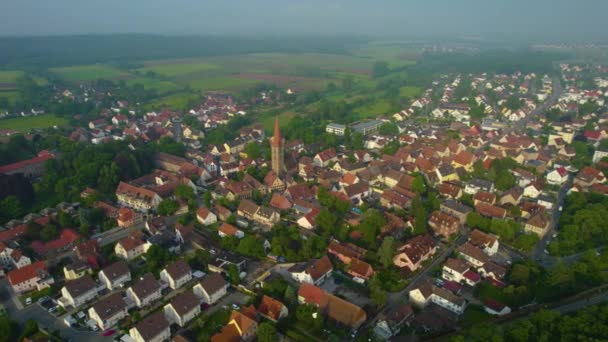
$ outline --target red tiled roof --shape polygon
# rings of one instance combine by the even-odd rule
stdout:
[[[0,166],[0,173],[5,173],[15,171],[29,166],[38,164],[46,162],[51,159],[55,156],[47,151],[41,151],[38,156],[27,160],[21,161],[11,164]]]
[[[258,307],[258,312],[263,315],[268,317],[274,320],[278,320],[280,317],[281,311],[285,306],[283,303],[277,300],[266,295],[264,295]]]
[[[50,251],[56,251],[66,247],[73,243],[80,238],[80,235],[71,229],[64,229],[58,239],[45,243],[38,241],[31,242],[31,246],[38,255],[43,255]]]
[[[40,271],[46,271],[46,266],[44,261],[39,261],[23,267],[9,272],[8,277],[9,283],[12,285],[16,285],[28,280],[32,279],[38,276]]]

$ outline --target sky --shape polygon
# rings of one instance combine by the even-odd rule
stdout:
[[[602,0],[350,0],[97,0],[0,0],[0,36],[129,33],[241,35],[281,35],[296,34],[398,36],[408,37],[440,35],[445,36],[488,36],[497,34],[516,37],[572,37],[581,39],[608,37],[608,25],[604,24],[608,6],[608,1]]]

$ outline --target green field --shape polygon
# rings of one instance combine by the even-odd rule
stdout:
[[[175,110],[183,110],[187,106],[189,102],[199,99],[199,96],[197,95],[185,92],[183,92],[160,98],[153,102],[146,104],[145,108],[150,110],[155,109],[164,108],[166,107]]]
[[[220,90],[224,90],[226,91],[243,89],[256,84],[257,83],[261,83],[254,80],[244,78],[228,76],[222,76],[218,77],[214,77],[204,78],[196,80],[190,82],[189,85],[192,89],[200,91]]]
[[[100,79],[112,80],[129,78],[131,75],[128,73],[119,69],[105,65],[98,64],[94,65],[74,66],[69,67],[57,68],[49,69],[62,78],[68,81],[90,81]]]
[[[360,107],[354,109],[354,112],[358,114],[362,118],[367,118],[376,117],[381,115],[394,114],[390,113],[391,109],[391,104],[386,100],[379,100]]]
[[[17,131],[21,132],[25,132],[31,129],[37,128],[41,129],[56,126],[60,126],[65,125],[69,122],[65,118],[59,117],[53,114],[44,114],[44,115],[25,117],[4,119],[0,119],[0,129],[8,129]]]
[[[197,63],[179,63],[169,63],[159,64],[138,69],[136,70],[142,73],[153,72],[162,76],[167,77],[173,77],[188,74],[192,74],[201,73],[213,70],[220,68],[220,66],[213,64],[201,62]]]
[[[400,88],[400,96],[404,97],[413,98],[420,96],[422,93],[422,89],[418,87],[409,86],[405,86]]]
[[[19,98],[19,92],[13,91],[0,91],[0,98],[5,98],[10,102],[8,103],[14,104]]]
[[[163,94],[180,90],[181,88],[180,86],[170,81],[164,81],[151,78],[137,78],[135,79],[131,79],[126,81],[126,85],[132,86],[136,84],[140,84],[144,86],[144,89],[149,90],[154,90],[161,94]]]
[[[25,74],[21,71],[13,70],[15,71],[0,71],[0,83],[15,83],[19,77],[23,76]]]

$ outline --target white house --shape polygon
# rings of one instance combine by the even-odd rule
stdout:
[[[197,221],[205,226],[208,226],[217,222],[217,216],[207,208],[199,208],[197,212]]]
[[[20,294],[33,290],[39,290],[48,287],[54,283],[54,279],[47,270],[44,261],[39,261],[25,266],[21,268],[10,271],[7,276],[9,283],[15,293]]]
[[[214,272],[202,279],[199,283],[194,286],[193,291],[196,296],[201,299],[203,303],[212,304],[216,303],[220,299],[227,294],[227,290],[230,284],[224,279],[220,273]]]
[[[489,314],[499,316],[507,315],[511,313],[511,308],[504,304],[491,299],[488,299],[484,301],[484,310]]]
[[[127,306],[122,297],[121,293],[115,293],[100,300],[88,310],[89,318],[95,321],[101,330],[106,330],[116,325],[119,321],[127,316]]]
[[[304,282],[318,286],[322,284],[326,279],[330,277],[333,271],[333,265],[327,256],[323,256],[322,258],[310,263],[297,264],[288,269],[288,271],[293,279],[300,283]]]
[[[126,262],[122,261],[119,261],[115,263],[110,265],[103,269],[99,272],[98,277],[101,282],[106,285],[107,288],[111,290],[124,286],[125,283],[131,281],[131,276],[130,271]]]
[[[542,190],[539,185],[534,182],[527,185],[524,189],[523,195],[526,197],[532,198],[536,198],[541,194]]]
[[[158,311],[145,318],[142,320],[129,330],[129,335],[135,342],[161,342],[168,341],[171,337],[170,325],[165,317],[164,312]]]
[[[546,179],[547,177],[547,182],[550,184],[557,185],[561,185],[565,183],[568,179],[568,172],[564,167],[560,167],[560,168],[555,169],[548,173]]]
[[[77,308],[96,297],[98,293],[98,286],[91,276],[86,275],[77,279],[66,282],[64,287],[61,289],[62,297],[59,301],[60,305],[65,308],[69,306]]]
[[[144,307],[158,300],[162,297],[161,292],[162,289],[160,284],[151,273],[147,273],[138,279],[132,286],[127,289],[126,293],[126,297],[132,302],[139,308]]]
[[[164,306],[165,317],[171,322],[183,327],[198,315],[201,311],[199,298],[192,291],[188,290],[174,298],[170,303]]]
[[[499,247],[499,243],[498,238],[490,234],[488,234],[476,229],[474,229],[469,236],[469,242],[473,245],[483,250],[486,255],[490,256],[494,256],[498,251]]]
[[[431,302],[436,304],[459,315],[465,311],[466,307],[466,301],[462,298],[455,295],[448,291],[438,287],[429,282],[423,282],[421,285],[409,291],[409,298],[412,303],[420,307],[425,307]]]
[[[164,269],[161,271],[160,276],[161,280],[168,284],[170,288],[175,289],[179,288],[189,282],[192,278],[192,271],[189,265],[182,259],[180,259],[170,264]]]

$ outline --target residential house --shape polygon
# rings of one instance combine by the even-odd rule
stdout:
[[[113,290],[119,287],[123,287],[127,282],[131,281],[131,276],[129,268],[126,262],[122,261],[118,261],[106,267],[99,272],[98,277],[100,282],[106,285],[109,290]]]
[[[428,235],[420,235],[409,240],[396,250],[396,254],[393,259],[393,262],[397,267],[402,268],[406,267],[412,272],[419,268],[423,262],[435,254],[437,248],[433,239]]]
[[[483,191],[491,193],[494,192],[494,184],[490,181],[479,179],[474,179],[469,182],[466,185],[464,192],[467,194],[473,195],[479,191]]]
[[[468,240],[472,245],[481,249],[489,256],[494,256],[498,252],[499,246],[498,238],[493,235],[486,233],[476,229],[474,229],[470,234]]]
[[[66,280],[74,280],[88,274],[91,274],[92,272],[91,266],[86,262],[82,260],[78,260],[73,261],[65,266],[64,265],[63,270],[64,276]]]
[[[458,315],[463,314],[466,308],[466,301],[461,297],[459,297],[444,289],[438,287],[428,281],[424,281],[415,288],[409,291],[409,297],[411,302],[420,307],[426,307],[429,303],[433,303],[442,307]]]
[[[523,194],[525,197],[532,198],[537,198],[542,192],[542,186],[537,182],[532,182],[524,187],[524,191]]]
[[[197,210],[197,221],[202,224],[202,225],[207,226],[211,225],[217,222],[217,217],[213,212],[206,208],[202,207]]]
[[[500,219],[504,219],[506,216],[507,211],[503,208],[494,206],[486,203],[484,202],[479,202],[475,207],[475,211],[479,214],[485,217],[492,218]]]
[[[545,211],[541,210],[531,215],[531,216],[526,222],[523,230],[527,233],[534,233],[542,237],[545,235],[548,230],[550,224],[550,220]]]
[[[161,281],[167,283],[171,289],[176,289],[182,287],[192,279],[192,272],[191,268],[187,262],[183,259],[179,259],[170,264],[161,271],[160,276]]]
[[[116,255],[125,260],[132,260],[146,253],[151,246],[151,244],[143,240],[141,232],[137,231],[122,239],[117,243],[115,247],[115,251]]]
[[[210,305],[214,304],[227,294],[227,290],[230,285],[223,277],[220,273],[211,273],[200,280],[200,282],[194,286],[193,291],[195,295],[205,303]]]
[[[259,314],[263,317],[275,322],[279,320],[288,316],[289,311],[287,307],[281,302],[271,297],[264,295],[259,305],[257,310]]]
[[[127,289],[126,294],[126,298],[135,303],[138,308],[142,308],[149,305],[154,302],[161,298],[161,285],[157,279],[150,273],[146,273],[137,280],[132,286]]]
[[[129,335],[134,342],[161,342],[168,341],[171,337],[171,333],[170,326],[163,312],[158,311],[144,318],[129,330]]]
[[[66,282],[65,285],[61,290],[62,297],[59,301],[60,305],[65,308],[70,306],[74,308],[78,308],[96,297],[98,293],[98,286],[91,276],[86,275],[77,279]]]
[[[455,168],[463,167],[467,172],[471,172],[473,169],[473,165],[476,160],[476,158],[474,154],[470,152],[466,151],[461,151],[461,152],[457,154],[454,158],[452,162],[452,166]]]
[[[326,167],[328,166],[330,162],[334,162],[337,161],[337,154],[335,149],[334,148],[330,148],[330,149],[325,150],[318,153],[314,156],[313,161],[313,165],[317,166],[318,167]]]
[[[449,199],[440,204],[440,211],[455,217],[459,220],[460,224],[464,224],[466,222],[467,216],[473,209],[467,206],[462,204],[455,200]]]
[[[115,193],[117,197],[118,203],[124,206],[132,208],[143,212],[147,212],[151,210],[155,210],[162,200],[162,198],[156,193],[148,189],[131,185],[124,182],[120,182]]]
[[[483,191],[477,191],[473,196],[474,205],[476,205],[479,203],[485,203],[493,205],[496,203],[496,196],[495,194]]]
[[[270,227],[276,224],[280,221],[280,213],[273,209],[265,206],[260,206],[253,216],[253,220],[258,223],[262,225]]]
[[[48,271],[44,261],[37,261],[37,262],[27,265],[21,268],[10,271],[7,276],[8,282],[11,286],[13,291],[18,294],[22,294],[34,290],[40,290],[48,287],[54,283],[54,279]]]
[[[504,193],[501,197],[498,203],[501,205],[510,205],[515,206],[519,205],[523,195],[523,189],[519,187],[513,187]]]
[[[470,266],[463,260],[461,259],[448,258],[443,266],[442,273],[442,278],[449,281],[453,281],[462,284],[462,283],[466,284],[470,286],[476,286],[480,282],[481,278],[478,274],[471,270]]]
[[[429,219],[428,223],[430,227],[437,236],[441,236],[445,238],[449,238],[452,235],[458,232],[460,227],[460,222],[457,218],[443,212],[439,211],[434,211]]]
[[[255,320],[238,311],[232,311],[231,315],[227,324],[223,327],[221,331],[211,337],[211,342],[224,342],[241,341],[248,342],[253,340],[256,335],[258,325]]]
[[[549,184],[556,185],[563,185],[568,179],[569,174],[565,167],[560,167],[553,170],[547,174],[546,179]]]
[[[413,315],[414,311],[410,304],[404,304],[396,308],[389,310],[386,314],[381,314],[373,330],[375,336],[382,340],[388,340],[397,335]]]
[[[101,330],[107,330],[116,325],[121,320],[127,316],[127,306],[120,293],[114,293],[109,296],[102,298],[91,307],[88,311],[89,318],[95,321]]]
[[[200,301],[192,290],[187,290],[173,299],[170,303],[164,306],[165,317],[171,322],[183,327],[197,316],[201,312]]]
[[[330,277],[333,271],[333,266],[326,254],[320,259],[312,261],[308,263],[303,263],[297,264],[289,268],[288,271],[293,279],[300,283],[304,282],[318,286],[322,284],[326,279]]]
[[[484,301],[484,309],[488,314],[498,316],[502,316],[507,315],[511,313],[511,309],[506,305],[502,303],[492,299],[489,298]]]
[[[326,292],[320,288],[307,283],[302,283],[298,291],[298,302],[301,304],[309,304],[317,306],[322,313],[326,315],[327,318],[343,326],[353,329],[360,327],[367,318],[366,312],[358,306]]]
[[[456,199],[460,198],[462,195],[462,189],[458,186],[454,184],[450,183],[441,183],[438,187],[438,191],[440,195],[447,198]]]
[[[585,166],[576,176],[573,183],[583,188],[587,188],[595,184],[600,184],[605,182],[606,178],[602,171],[588,166]]]
[[[479,248],[468,242],[465,243],[457,248],[457,252],[470,264],[476,268],[482,267],[485,263],[489,261],[488,256]]]
[[[227,237],[235,237],[241,239],[245,236],[244,232],[240,230],[234,226],[228,223],[224,223],[219,227],[218,231],[218,235],[222,238]]]
[[[347,273],[352,276],[360,279],[367,280],[373,275],[374,271],[371,265],[366,262],[356,258],[353,258],[347,268]]]

